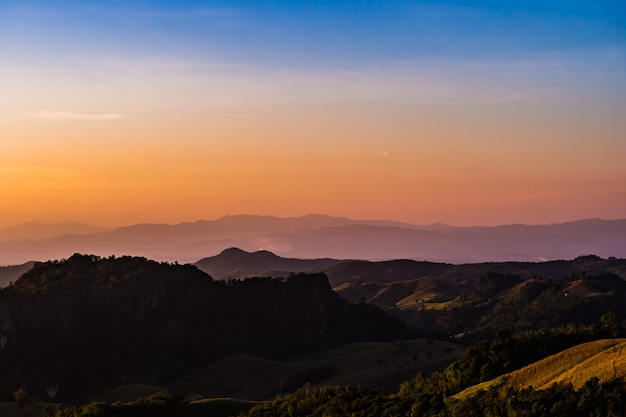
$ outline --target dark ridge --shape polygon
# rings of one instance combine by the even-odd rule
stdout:
[[[283,281],[267,278],[253,278],[226,282],[216,281],[193,265],[160,263],[139,257],[102,257],[76,254],[66,260],[38,263],[10,286],[0,291],[0,400],[8,401],[15,390],[23,386],[32,394],[47,399],[47,389],[51,387],[58,391],[55,400],[65,400],[85,395],[124,380],[163,384],[225,355],[239,352],[270,358],[276,358],[325,349],[352,342],[394,340],[405,336],[406,327],[376,306],[350,304],[333,292],[324,274],[296,274]]]
[[[204,258],[195,263],[198,268],[218,279],[243,278],[250,276],[261,276],[270,275],[276,277],[284,277],[295,272],[308,272],[325,269],[339,263],[339,260],[331,259],[327,258],[323,259],[303,259],[283,258],[271,252],[264,250],[253,252],[247,252],[237,248],[230,248],[213,257]]]

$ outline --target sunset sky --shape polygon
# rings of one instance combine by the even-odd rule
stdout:
[[[242,213],[293,216],[318,213],[362,219],[385,219],[427,224],[439,221],[455,225],[559,222],[591,217],[626,218],[626,3],[622,1],[156,1],[60,1],[0,0],[0,228],[28,221],[56,222],[70,220],[105,226],[118,226],[142,222],[175,223]]]

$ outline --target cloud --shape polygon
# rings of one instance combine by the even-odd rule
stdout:
[[[51,121],[107,121],[120,119],[124,117],[120,114],[108,113],[84,113],[70,112],[48,111],[36,111],[28,117],[32,119]]]
[[[381,153],[382,158],[383,157],[389,157],[398,155],[402,153],[402,151],[385,151]]]

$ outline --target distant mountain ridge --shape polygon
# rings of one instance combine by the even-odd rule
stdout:
[[[30,261],[20,265],[4,266],[0,266],[0,288],[4,287],[8,285],[12,282],[18,279],[22,274],[26,272],[34,266],[35,262]]]
[[[78,235],[93,234],[108,231],[111,229],[76,222],[66,221],[68,222],[55,223],[29,222],[13,226],[0,228],[0,242],[16,240],[37,240],[46,239],[61,235],[67,235],[71,234]]]
[[[229,248],[215,256],[202,259],[195,263],[197,267],[216,279],[226,279],[233,278],[237,279],[254,276],[264,276],[283,277],[289,275],[289,273],[306,272],[325,269],[341,262],[342,261],[328,258],[320,259],[300,259],[284,258],[268,251],[247,252],[237,248]]]
[[[249,252],[268,250],[282,257],[305,259],[325,258],[344,259],[383,260],[399,258],[452,263],[518,261],[533,261],[571,259],[582,255],[593,254],[603,257],[626,257],[626,219],[614,220],[590,219],[565,223],[541,225],[521,225],[517,224],[488,227],[457,227],[440,224],[421,226],[405,223],[381,220],[369,221],[319,215],[284,218],[269,216],[239,215],[173,225],[165,224],[140,224],[109,230],[77,228],[50,237],[50,232],[29,233],[30,239],[18,234],[20,228],[0,229],[0,265],[20,264],[28,261],[66,258],[77,252],[97,254],[101,256],[118,255],[143,256],[155,260],[185,263],[195,262],[208,256],[214,256],[233,246]]]

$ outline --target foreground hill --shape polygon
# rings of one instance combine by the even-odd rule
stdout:
[[[454,397],[458,399],[463,399],[474,395],[478,392],[495,388],[504,391],[509,388],[520,389],[530,387],[537,389],[547,389],[554,384],[567,384],[572,385],[574,389],[580,389],[591,379],[596,379],[600,382],[605,382],[615,378],[622,378],[626,376],[626,339],[609,340],[605,339],[581,344],[565,350],[515,371],[466,389]]]
[[[271,395],[278,390],[290,390],[305,381],[312,382],[292,393],[279,395],[269,401],[244,401],[220,398],[216,399],[193,400],[194,396],[160,392],[138,400],[133,400],[156,391],[157,387],[138,384],[128,384],[108,390],[91,399],[98,402],[75,407],[47,405],[58,417],[116,416],[226,416],[246,415],[252,417],[293,415],[308,416],[334,415],[383,416],[472,416],[499,415],[544,417],[582,415],[596,416],[621,415],[626,408],[625,377],[597,378],[593,372],[584,373],[581,378],[592,377],[577,388],[570,384],[558,383],[541,390],[507,385],[504,379],[486,389],[462,390],[468,387],[476,387],[476,382],[506,374],[507,370],[524,368],[514,374],[529,374],[530,380],[555,380],[554,376],[577,370],[573,362],[586,368],[585,363],[598,357],[608,347],[615,346],[612,365],[622,355],[615,355],[626,340],[611,341],[594,339],[607,329],[585,328],[529,333],[516,337],[502,331],[491,344],[487,341],[472,346],[442,372],[434,372],[427,377],[420,373],[401,384],[398,391],[389,395],[388,384],[373,390],[360,386],[346,386],[346,377],[364,382],[373,376],[379,378],[414,368],[415,354],[422,355],[425,347],[431,350],[433,362],[444,360],[447,353],[454,353],[455,345],[438,342],[408,341],[403,344],[359,343],[287,361],[266,360],[248,355],[232,355],[206,367],[173,384],[210,390],[248,391],[256,395]],[[574,342],[589,337],[597,342],[582,344]],[[20,410],[14,405],[6,405],[5,410]],[[28,416],[33,415],[34,407],[22,407],[29,410]],[[623,328],[617,327],[614,331],[623,332]],[[287,382],[275,384],[280,379]]]
[[[465,350],[464,346],[449,342],[421,339],[395,343],[367,343],[351,344],[301,358],[285,360],[271,360],[245,355],[234,355],[228,356],[174,383],[172,387],[176,392],[196,393],[204,397],[229,397],[258,400],[271,398],[280,393],[292,392],[303,387],[306,383],[310,383],[312,388],[318,388],[323,386],[350,385],[371,389],[375,388],[388,393],[397,391],[400,384],[420,372],[427,374],[444,368],[459,357]]]
[[[279,415],[319,416],[324,415],[393,416],[501,416],[558,417],[581,416],[621,416],[626,408],[626,379],[622,370],[607,376],[602,369],[597,373],[595,367],[586,368],[586,364],[605,354],[610,355],[597,361],[614,363],[620,356],[612,351],[614,345],[617,351],[625,341],[621,339],[616,347],[613,341],[602,340],[581,345],[534,363],[521,370],[479,386],[467,383],[482,377],[484,373],[499,372],[495,367],[507,361],[506,354],[523,346],[523,339],[515,340],[503,334],[490,347],[488,342],[473,346],[443,372],[435,372],[429,378],[420,375],[402,384],[398,392],[392,395],[383,395],[379,392],[352,387],[326,387],[313,392],[309,395],[302,391],[267,402],[258,404],[242,415],[253,417],[269,417]],[[582,384],[557,383],[538,389],[528,386],[535,380],[539,385],[549,381],[564,382],[560,375],[578,371],[577,367],[586,370],[581,376]],[[535,344],[526,348],[526,353],[531,356],[539,355],[554,334],[544,339],[538,332],[525,341],[534,340]],[[526,376],[524,389],[507,383],[515,374]],[[458,388],[472,387],[458,394]]]
[[[65,261],[38,263],[12,285],[0,291],[0,398],[9,399],[13,391],[22,386],[41,398],[73,398],[123,380],[166,383],[228,354],[239,353],[273,358],[330,348],[352,342],[391,340],[404,337],[405,327],[375,306],[351,304],[335,295],[323,274],[293,276],[283,282],[266,278],[260,278],[226,283],[214,280],[194,266],[166,264],[133,257],[101,258],[76,254]]]
[[[305,259],[324,258],[380,260],[403,258],[451,263],[498,261],[534,261],[568,259],[591,253],[604,257],[626,257],[626,219],[616,220],[591,219],[559,224],[537,225],[513,225],[486,227],[421,226],[389,221],[367,221],[319,215],[311,215],[302,217],[282,218],[267,216],[228,216],[215,220],[172,224],[139,224],[85,235],[84,230],[70,231],[56,235],[24,240],[10,234],[6,240],[0,236],[0,264],[15,264],[33,260],[59,259],[69,257],[73,252],[93,253],[101,256],[120,255],[142,256],[163,261],[193,262],[205,257],[215,255],[230,247],[237,247],[247,251],[267,250],[284,257]]]

